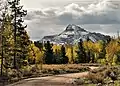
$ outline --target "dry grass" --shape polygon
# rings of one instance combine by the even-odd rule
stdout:
[[[75,69],[88,68],[87,66],[81,66],[81,64],[63,64],[59,65],[44,65],[42,66],[44,71],[45,68],[46,70],[49,69],[65,69],[63,70],[68,69]]]
[[[104,83],[104,75],[101,73],[90,73],[87,78],[93,82],[91,83],[96,83],[94,84],[100,83]]]
[[[91,69],[89,67],[78,65],[80,64],[63,64],[59,65],[43,65],[42,68],[42,73],[56,74],[61,74],[70,73],[74,73],[81,72],[88,71]],[[40,65],[38,66],[39,68],[40,70]]]
[[[12,83],[17,81],[21,79],[28,78],[38,77],[45,76],[53,75],[60,74],[72,73],[76,73],[88,71],[90,70],[90,68],[86,66],[82,66],[81,64],[66,64],[52,65],[45,65],[47,64],[42,65],[42,71],[41,69],[41,65],[39,64],[37,65],[24,66],[21,70],[20,68],[19,71],[14,69],[11,70],[11,69],[8,70],[8,74],[10,79],[10,83],[11,81]]]
[[[113,67],[102,67],[98,69],[96,69],[92,71],[90,71],[89,76],[88,74],[87,79],[91,81],[91,82],[95,84],[100,84],[98,83],[105,84],[101,86],[103,86],[112,82],[112,85],[109,86],[113,86],[115,83],[113,82],[116,82],[118,80],[120,72],[119,71],[119,67],[115,67],[111,66]],[[117,86],[116,84],[115,86]],[[118,86],[119,86],[119,85],[118,84]]]

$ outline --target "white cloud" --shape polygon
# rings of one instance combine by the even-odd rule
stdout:
[[[31,37],[36,38],[34,37],[45,36],[43,35],[48,34],[55,33],[56,31],[58,32],[60,31],[60,27],[66,26],[67,24],[71,23],[79,25],[84,25],[86,27],[87,25],[87,29],[99,31],[107,33],[112,33],[114,31],[115,33],[114,29],[117,30],[114,28],[118,28],[119,25],[117,24],[120,24],[120,15],[119,17],[120,11],[120,4],[113,2],[113,0],[104,0],[102,1],[101,1],[96,4],[91,4],[86,7],[80,6],[77,4],[73,3],[66,6],[62,8],[56,7],[47,8],[43,9],[30,11],[29,10],[28,15],[25,19],[30,22],[26,24],[28,24],[28,28],[32,31]],[[93,27],[96,26],[100,28]],[[38,35],[35,34],[38,33]],[[92,25],[95,24],[97,25]],[[90,27],[92,28],[89,28]],[[50,29],[51,28],[53,29]],[[109,28],[111,29],[108,29]],[[50,32],[47,32],[48,31]],[[40,33],[42,34],[39,34]]]

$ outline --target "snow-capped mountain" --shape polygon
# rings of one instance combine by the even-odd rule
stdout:
[[[47,36],[45,36],[42,38],[42,42],[49,41],[56,44],[69,44],[67,43],[71,44],[78,43],[81,38],[83,41],[90,39],[88,40],[91,40],[92,42],[96,42],[100,40],[104,40],[104,41],[110,38],[110,36],[102,35],[104,34],[96,33],[94,31],[94,33],[87,31],[84,29],[78,26],[73,24],[69,24],[63,32],[57,35]]]

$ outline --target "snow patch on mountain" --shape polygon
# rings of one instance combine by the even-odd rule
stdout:
[[[89,40],[88,39],[93,42],[97,42],[97,41],[101,40],[105,41],[110,38],[110,36],[106,36],[102,34],[98,33],[95,33],[94,31],[94,33],[87,31],[79,26],[73,24],[69,24],[64,31],[57,35],[50,36],[46,36],[42,39],[42,43],[43,42],[49,41],[55,44],[71,44],[78,43],[81,38],[83,41]]]

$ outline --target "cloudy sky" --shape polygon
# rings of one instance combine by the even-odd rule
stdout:
[[[89,31],[96,32],[113,35],[117,33],[118,30],[120,30],[120,0],[30,0],[21,0],[21,4],[25,6],[23,7],[28,10],[28,14],[26,18],[25,17],[25,21],[28,26],[27,30],[29,33],[32,40],[37,40],[42,38],[43,36],[48,35],[56,34],[62,32],[68,24],[75,24],[80,26],[84,28]]]

